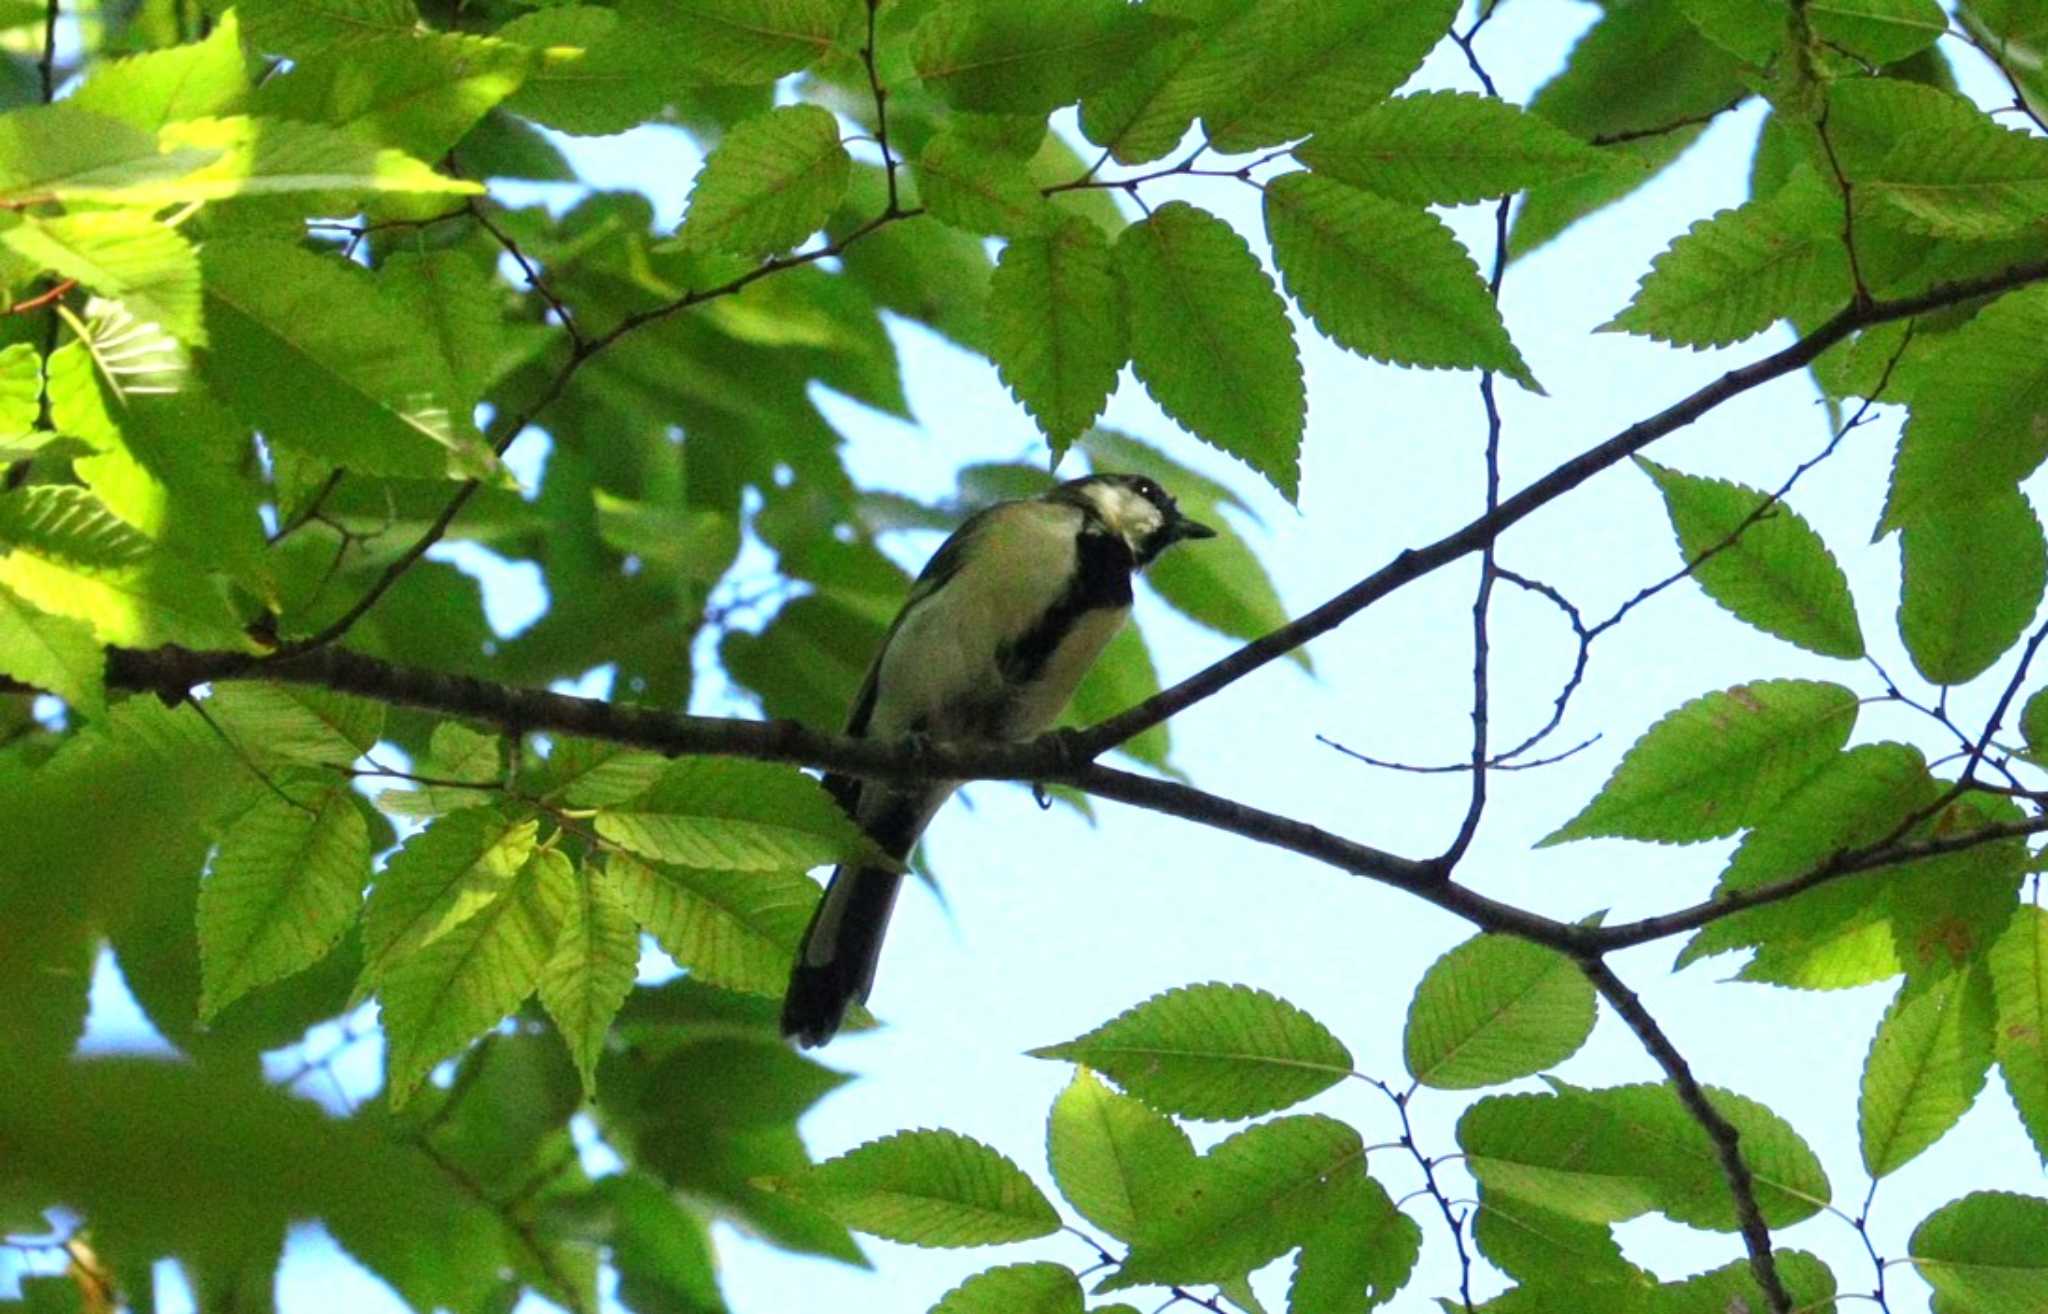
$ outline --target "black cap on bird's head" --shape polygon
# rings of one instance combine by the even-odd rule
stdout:
[[[1109,473],[1090,475],[1061,484],[1047,496],[1082,506],[1130,545],[1136,566],[1146,566],[1167,548],[1180,541],[1215,537],[1217,530],[1181,513],[1174,498],[1152,479],[1142,475]]]

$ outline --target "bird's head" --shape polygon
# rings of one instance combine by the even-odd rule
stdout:
[[[1084,506],[1112,532],[1122,537],[1131,549],[1136,565],[1142,568],[1177,541],[1215,537],[1217,530],[1182,514],[1172,496],[1150,477],[1121,473],[1094,474],[1059,485],[1052,496]]]

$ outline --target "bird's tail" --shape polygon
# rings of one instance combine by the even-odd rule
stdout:
[[[884,935],[902,878],[898,871],[874,866],[842,867],[835,871],[800,944],[784,1003],[780,1026],[783,1034],[806,1048],[823,1044],[836,1033],[850,1004],[865,1001],[874,982]]]

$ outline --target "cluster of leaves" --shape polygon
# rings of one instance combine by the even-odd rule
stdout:
[[[0,697],[0,792],[15,823],[0,851],[0,1067],[0,1227],[37,1233],[51,1205],[80,1209],[132,1300],[159,1254],[186,1260],[207,1304],[266,1297],[288,1219],[313,1215],[416,1308],[499,1309],[524,1289],[592,1309],[602,1256],[635,1310],[720,1310],[705,1220],[730,1216],[785,1247],[859,1261],[849,1228],[929,1245],[1040,1237],[1059,1215],[1014,1165],[956,1133],[906,1133],[811,1167],[793,1121],[839,1078],[775,1041],[771,1014],[823,863],[864,855],[866,842],[798,771],[495,735],[334,694],[231,681],[181,706],[109,691],[107,648],[175,645],[264,657],[314,636],[374,657],[528,686],[612,666],[618,691],[656,706],[686,703],[699,638],[766,714],[835,725],[907,582],[877,538],[1047,485],[1039,465],[970,466],[936,507],[857,487],[814,387],[909,419],[887,314],[986,356],[1060,457],[1158,474],[1203,521],[1239,499],[1131,436],[1091,428],[1126,366],[1172,418],[1295,498],[1307,402],[1289,309],[1360,357],[1536,380],[1502,323],[1489,278],[1433,210],[1523,193],[1508,250],[1527,251],[1651,178],[1737,100],[1769,101],[1749,201],[1675,240],[1612,326],[1688,347],[1717,345],[2042,257],[2048,146],[1956,96],[1933,0],[1641,0],[1607,9],[1528,108],[1449,90],[1394,95],[1449,32],[1456,5],[1385,0],[704,0],[566,4],[252,0],[237,7],[143,4],[81,26],[91,57],[55,100],[21,75],[0,91],[0,675],[63,700],[61,718]],[[1046,1055],[1084,1065],[1052,1112],[1052,1175],[1078,1215],[1127,1248],[1100,1287],[1207,1285],[1252,1311],[1251,1271],[1297,1251],[1291,1310],[1367,1309],[1406,1282],[1420,1235],[1368,1173],[1362,1136],[1321,1113],[1268,1118],[1199,1155],[1177,1122],[1277,1115],[1351,1073],[1349,1052],[1310,1017],[1253,990],[1199,986],[1157,999]],[[2028,854],[2015,836],[1836,879],[1702,927],[1685,957],[1749,948],[1749,978],[1812,987],[1904,978],[1872,1048],[1861,1109],[1866,1168],[1880,1178],[1933,1144],[1973,1102],[1993,1061],[2048,1154],[2048,923],[2017,897]],[[2046,456],[2048,300],[2039,286],[1858,333],[1814,364],[1825,394],[1907,404],[1910,417],[1878,528],[1902,539],[1901,636],[1930,683],[1967,683],[2012,650],[2042,596],[2048,549],[2019,484]],[[1851,742],[1857,699],[1839,685],[1765,680],[1687,705],[1642,740],[1598,799],[1553,838],[1743,839],[1721,888],[1750,894],[1868,846],[1940,842],[2021,819],[2019,802],[1962,788],[1992,753],[1944,780],[1909,745]],[[1481,1253],[1519,1283],[1498,1309],[1765,1307],[1740,1265],[1669,1284],[1621,1259],[1611,1225],[1646,1212],[1729,1232],[1740,1222],[1705,1136],[1672,1089],[1553,1086],[1479,1101],[1461,1121]],[[1591,987],[1550,950],[1485,937],[1448,955],[1417,991],[1406,1054],[1419,1085],[1468,1090],[1540,1072],[1572,1054],[1594,1022]],[[1740,618],[1824,657],[1861,658],[1863,630],[1833,557],[1775,497],[1650,466],[1699,583]],[[2027,1308],[2045,1284],[2042,1202],[1980,1194],[1935,1211],[1911,1245],[1919,1270],[1960,1309]],[[500,206],[477,180],[578,181],[545,129],[607,134],[654,121],[681,127],[704,156],[682,224],[662,233],[639,195],[585,190],[566,212]],[[332,1120],[258,1080],[260,1056],[375,998],[382,1007],[386,1104]],[[1285,619],[1252,550],[1233,534],[1152,574],[1163,600],[1226,636],[1254,638]],[[151,1022],[193,1065],[70,1062],[103,943]],[[1810,1214],[1829,1186],[1797,1135],[1765,1109],[1719,1091],[1775,1226]],[[493,636],[471,578],[419,551],[443,535],[537,567],[548,609],[517,636]],[[1978,0],[1958,20],[2038,104],[2048,25],[2029,4]],[[1245,233],[1187,200],[1131,217],[1115,198],[1169,177],[1259,188],[1272,279]],[[1034,1263],[976,1277],[939,1309],[1083,1308],[1073,1271]],[[1096,721],[1160,686],[1134,631],[1092,673],[1072,716]],[[1783,1254],[1780,1274],[1804,1306],[1834,1293],[1819,1261]],[[592,1180],[569,1128],[578,1111],[627,1169]],[[413,785],[368,802],[352,785],[402,751]],[[522,491],[505,457],[540,422],[546,472]],[[643,933],[688,975],[636,988]],[[1046,120],[1070,106],[1099,161],[1089,166]],[[2026,755],[2048,758],[2048,697],[2025,712]],[[1163,726],[1123,750],[1171,770]],[[138,1143],[161,1155],[140,1189],[124,1163]],[[760,578],[737,574],[748,541],[774,560]],[[25,33],[49,11],[13,5],[0,20]]]

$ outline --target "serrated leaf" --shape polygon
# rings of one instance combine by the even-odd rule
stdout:
[[[22,215],[17,223],[0,232],[0,242],[39,267],[73,280],[109,299],[122,302],[138,320],[155,322],[187,343],[203,346],[206,340],[200,313],[200,267],[197,249],[175,229],[138,210],[107,210],[41,217]]]
[[[421,32],[359,40],[297,59],[287,72],[266,79],[252,96],[251,109],[259,115],[330,125],[369,144],[392,147],[422,161],[443,158],[490,109],[517,89],[536,59],[524,46],[466,33]]]
[[[2028,754],[2035,757],[2048,755],[2048,686],[2029,696],[2023,707],[2020,720],[2020,727],[2027,746]]]
[[[1304,1314],[1324,1310],[1373,1310],[1390,1301],[1407,1283],[1419,1258],[1423,1231],[1417,1222],[1400,1211],[1380,1184],[1362,1174],[1344,1176],[1321,1225],[1306,1233],[1288,1292],[1289,1314]]]
[[[1075,1040],[1029,1051],[1035,1057],[1078,1062],[1106,1075],[1160,1110],[1194,1119],[1238,1119],[1280,1110],[1334,1085],[1352,1072],[1350,1052],[1316,1019],[1282,999],[1249,987],[1213,983],[1174,989],[1153,997]]]
[[[1146,1223],[1118,1272],[1096,1288],[1100,1292],[1147,1284],[1224,1282],[1248,1273],[1318,1234],[1341,1206],[1358,1203],[1362,1188],[1370,1186],[1363,1175],[1366,1151],[1357,1130],[1335,1119],[1317,1115],[1296,1115],[1257,1124],[1224,1140],[1202,1158],[1165,1213]]]
[[[1873,1179],[1889,1175],[1942,1137],[1974,1103],[1985,1082],[1993,1057],[1994,1006],[1989,975],[1979,966],[1905,983],[1879,1024],[1864,1066],[1858,1110],[1863,1163]]]
[[[251,83],[236,10],[226,10],[214,18],[211,32],[202,40],[124,58],[99,60],[66,103],[76,108],[103,115],[152,133],[168,122],[235,113],[244,107]]]
[[[1099,415],[1129,354],[1124,309],[1108,243],[1099,229],[1085,219],[1070,216],[1049,234],[1016,238],[1005,247],[989,286],[989,353],[1013,395],[1033,414],[1058,457]]]
[[[574,807],[601,807],[622,802],[648,789],[669,761],[660,754],[601,741],[564,736],[556,738],[544,763],[536,788],[541,797],[560,800]]]
[[[1657,1211],[1678,1222],[1715,1231],[1736,1231],[1739,1222],[1716,1148],[1667,1084],[1640,1084],[1589,1091],[1553,1081],[1554,1094],[1490,1096],[1470,1107],[1458,1122],[1458,1139],[1469,1166],[1486,1190],[1504,1192],[1585,1222],[1606,1224]],[[1715,1088],[1706,1088],[1709,1101],[1739,1132],[1742,1155],[1751,1168],[1759,1210],[1770,1227],[1784,1227],[1815,1214],[1830,1197],[1830,1186],[1817,1158],[1789,1125],[1761,1104]]]
[[[1037,189],[1019,158],[986,149],[955,130],[935,135],[918,157],[917,172],[920,195],[928,211],[942,222],[969,232],[1018,238],[1047,233],[1059,225],[1059,216]]]
[[[2016,642],[2038,608],[2048,577],[2048,539],[2028,499],[2016,489],[2009,489],[1965,507],[1944,503],[1907,522],[1901,535],[1902,587],[1898,617],[1900,632],[1917,670],[1933,684],[1962,685],[1985,671]]]
[[[1113,1091],[1085,1067],[1077,1066],[1073,1079],[1054,1102],[1048,1125],[1048,1155],[1053,1176],[1063,1196],[1086,1220],[1120,1240],[1133,1241],[1170,1209],[1172,1199],[1195,1168],[1195,1152],[1185,1132],[1175,1123],[1136,1098]]]
[[[930,1314],[1084,1314],[1084,1297],[1080,1283],[1073,1271],[1057,1263],[1037,1262],[999,1266],[974,1275],[948,1293],[932,1309]]]
[[[1652,262],[1629,306],[1603,327],[1646,335],[1657,340],[1694,348],[1725,346],[1757,334],[1782,318],[1799,317],[1816,321],[1848,302],[1853,290],[1850,267],[1841,238],[1841,202],[1807,172],[1770,196],[1696,222]]]
[[[1988,953],[1988,970],[1993,983],[1996,1013],[1994,1028],[1995,1054],[2005,1085],[2039,1155],[2048,1163],[2048,913],[2037,906],[2021,907]]]
[[[1873,64],[1894,64],[1932,46],[1948,29],[1948,18],[1936,0],[1812,0],[1806,11],[1817,36]]]
[[[1637,464],[1655,481],[1664,498],[1682,556],[1702,590],[1739,619],[1805,649],[1827,656],[1851,659],[1864,655],[1864,643],[1846,577],[1832,554],[1803,518],[1762,491],[1731,482],[1687,475],[1638,457]]]
[[[198,940],[202,980],[201,1017],[212,1018],[248,991],[297,972],[324,957],[356,919],[370,871],[370,842],[363,816],[346,790],[338,787],[316,790],[290,788],[291,800],[267,795],[241,815],[223,836],[198,895]]]
[[[557,130],[580,135],[605,135],[624,131],[658,115],[674,95],[663,45],[651,41],[639,26],[622,20],[620,10],[581,5],[545,8],[521,15],[497,30],[499,39],[519,43],[537,52],[536,64],[517,90],[503,102],[507,110]]]
[[[447,371],[445,387],[450,397],[450,411],[458,416],[471,415],[501,368],[507,347],[501,292],[486,269],[465,253],[442,250],[421,252],[399,251],[386,256],[379,268],[379,291],[425,329]]]
[[[448,474],[480,475],[495,469],[497,462],[454,393],[440,356],[422,328],[382,299],[369,275],[337,257],[316,255],[283,242],[210,242],[204,253],[209,326],[213,337],[207,376],[229,404],[273,441],[322,456],[348,469],[369,473],[435,478]]]
[[[1563,70],[1534,95],[1528,108],[1583,141],[1624,133],[1652,133],[1602,150],[1616,158],[1613,170],[1536,186],[1518,209],[1510,236],[1510,253],[1518,258],[1551,239],[1583,216],[1637,190],[1685,151],[1705,131],[1701,125],[1671,127],[1715,113],[1745,93],[1736,59],[1701,36],[1677,4],[1623,5],[1604,11],[1571,50]]]
[[[1505,1082],[1549,1068],[1576,1053],[1591,1032],[1596,1016],[1596,996],[1592,985],[1569,959],[1543,946],[1510,937],[1482,933],[1441,956],[1422,977],[1408,1011],[1403,1053],[1409,1071],[1421,1084],[1442,1089],[1468,1089]]]
[[[2048,457],[2048,359],[2031,345],[2048,339],[2048,287],[2036,286],[2003,295],[1931,350],[1901,440],[1879,533],[1889,532],[1940,504],[1961,508],[2014,487]]]
[[[1496,1189],[1482,1189],[1473,1219],[1472,1235],[1480,1253],[1501,1270],[1525,1286],[1568,1286],[1578,1289],[1613,1286],[1646,1288],[1655,1284],[1652,1276],[1625,1259],[1609,1225],[1572,1217]]]
[[[594,825],[602,837],[638,855],[687,866],[748,871],[790,870],[874,855],[873,845],[812,777],[780,765],[734,759],[683,759],[672,763],[645,793],[599,812]]]
[[[1469,254],[1441,221],[1424,210],[1357,190],[1312,173],[1295,172],[1272,179],[1264,188],[1265,221],[1277,264],[1289,291],[1317,326],[1342,346],[1377,360],[1428,367],[1480,368],[1502,371],[1533,392],[1542,391],[1510,340],[1485,282]]]
[[[1041,0],[1029,5],[1014,5],[998,0],[944,0],[922,20],[911,39],[911,59],[925,86],[957,109],[981,112],[1041,114],[1073,102],[1108,79],[1174,29],[1148,11],[1116,0]]]
[[[378,876],[364,911],[365,984],[376,985],[389,966],[441,938],[504,894],[534,849],[538,824],[530,819],[517,819],[495,809],[468,809],[439,819],[408,839]]]
[[[1934,1211],[1915,1228],[1907,1247],[1915,1271],[1934,1289],[1938,1308],[1981,1314],[2031,1314],[2048,1301],[2048,1200],[2006,1192],[1973,1192]]]
[[[538,983],[538,997],[568,1045],[582,1080],[585,1098],[595,1096],[597,1066],[611,1022],[634,985],[639,955],[639,934],[611,868],[586,860],[575,873],[573,888],[553,950],[542,969]]]
[[[43,611],[87,622],[103,643],[137,647],[177,644],[199,649],[246,647],[238,619],[216,580],[161,550],[112,515],[84,489],[73,486],[33,485],[0,494],[0,545],[13,549],[0,558],[0,584]]]
[[[2048,205],[2048,141],[2028,133],[2003,127],[1978,112],[1962,123],[1906,128],[1871,174],[1856,181],[1857,194],[1883,200],[1893,221],[1931,236],[1980,241],[2019,235],[2038,224]]]
[[[217,682],[205,706],[234,741],[259,760],[351,767],[382,735],[386,709],[381,703],[316,687],[243,680]]]
[[[1060,1227],[1056,1212],[1027,1176],[1002,1154],[961,1134],[944,1130],[906,1131],[876,1140],[819,1164],[801,1176],[776,1179],[773,1189],[821,1209],[853,1229],[891,1240],[924,1247],[977,1246],[1030,1239],[1051,1234]]]
[[[421,21],[413,0],[241,0],[237,7],[251,48],[300,58],[339,45],[412,33]]]
[[[707,157],[693,185],[679,238],[688,247],[760,256],[794,247],[820,228],[844,195],[852,162],[840,140],[838,124],[827,110],[811,105],[783,106],[737,124]]]
[[[0,671],[25,685],[57,695],[79,714],[96,720],[105,715],[105,652],[95,640],[90,626],[72,618],[49,614],[31,605],[4,585],[0,585]]]
[[[861,9],[858,0],[625,0],[618,8],[627,25],[621,37],[642,42],[659,52],[661,64],[684,74],[693,83],[764,84],[813,64],[833,50],[842,34],[851,34]]]
[[[1541,183],[1608,171],[1614,166],[1609,157],[1545,119],[1505,101],[1468,92],[1426,91],[1389,99],[1318,133],[1293,148],[1293,155],[1319,175],[1394,200],[1420,205],[1467,204],[1513,193]]]
[[[1575,817],[1539,842],[1542,846],[1596,835],[1681,843],[1724,836],[1767,819],[1777,803],[1843,747],[1855,722],[1858,702],[1851,690],[1826,682],[1781,680],[1756,682],[1694,699],[1659,721],[1633,745],[1595,799]]]
[[[1190,80],[1216,89],[1200,111],[1210,144],[1227,154],[1248,151],[1307,135],[1381,100],[1409,78],[1448,30],[1457,7],[1454,0],[1363,0],[1338,5],[1318,0],[1275,0],[1250,5],[1202,51],[1186,74]]]
[[[50,434],[38,430],[44,384],[42,352],[29,342],[16,342],[0,347],[0,459],[13,460],[29,453],[49,438]]]
[[[613,853],[606,860],[632,915],[680,965],[706,984],[753,994],[778,995],[786,988],[791,963],[820,891],[816,883],[798,873],[771,871],[723,871],[644,862],[625,854]]]
[[[513,877],[466,917],[409,951],[392,955],[378,985],[387,1042],[387,1091],[394,1107],[402,1106],[434,1065],[501,1020],[534,992],[556,943],[574,891],[575,876],[569,859],[557,850],[535,851]]]
[[[417,769],[417,774],[434,778],[439,782],[410,789],[382,791],[377,800],[380,807],[395,814],[418,817],[429,817],[493,802],[505,785],[500,740],[496,734],[479,732],[455,722],[442,722],[434,727],[426,759]],[[449,783],[454,781],[476,781],[477,789]]]
[[[1301,368],[1283,302],[1244,239],[1220,219],[1185,203],[1174,200],[1120,234],[1114,250],[1128,308],[1133,369],[1157,402],[1201,439],[1247,462],[1292,502],[1298,496],[1300,440],[1307,408]]]

